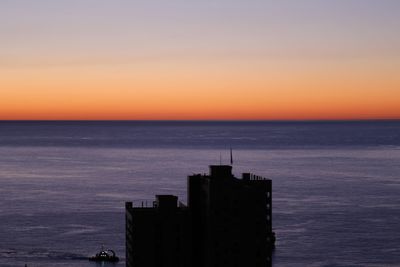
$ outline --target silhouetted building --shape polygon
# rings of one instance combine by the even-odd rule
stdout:
[[[126,202],[126,266],[145,267],[173,266],[178,267],[186,267],[190,266],[191,254],[192,251],[190,246],[191,242],[190,237],[191,233],[188,207],[181,205],[178,208],[177,197],[170,195],[157,195],[152,207],[133,207],[131,202]]]
[[[157,200],[152,208],[133,208],[129,201],[126,205],[126,251],[127,267],[176,267],[180,266],[193,267],[233,267],[238,266],[265,267],[271,264],[271,251],[274,245],[275,239],[272,229],[272,184],[271,180],[247,173],[242,174],[242,179],[235,178],[232,173],[232,167],[226,165],[210,166],[210,175],[193,175],[188,177],[188,207],[177,207],[177,196],[157,196]]]

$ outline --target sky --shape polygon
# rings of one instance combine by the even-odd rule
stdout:
[[[0,0],[0,120],[244,120],[383,119],[400,119],[400,1],[396,0],[239,0],[192,1],[188,0],[58,0]]]

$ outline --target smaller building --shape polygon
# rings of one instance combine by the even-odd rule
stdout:
[[[178,197],[170,195],[157,195],[152,207],[133,207],[131,202],[126,202],[126,267],[154,267],[158,266],[169,267],[186,267],[192,265],[188,262],[191,258],[191,233],[189,215],[189,211],[187,207],[180,203],[178,204]]]

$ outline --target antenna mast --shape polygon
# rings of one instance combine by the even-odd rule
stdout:
[[[230,147],[230,164],[233,165],[233,158],[232,147]]]

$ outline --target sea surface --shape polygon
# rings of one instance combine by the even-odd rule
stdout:
[[[349,266],[400,266],[400,121],[307,122],[109,122],[0,122],[0,267],[7,267],[80,267],[99,267],[85,258],[96,253],[102,245],[115,250],[122,260],[117,264],[101,265],[119,267],[125,264],[124,201],[133,201],[135,206],[152,202],[155,194],[177,194],[182,202],[186,202],[186,176],[195,173],[207,173],[209,164],[229,164],[229,148],[233,149],[233,171],[238,177],[243,172],[252,172],[273,180],[273,225],[277,238],[276,248],[273,254],[273,267],[320,266],[330,267]]]

